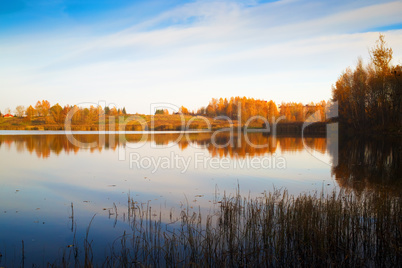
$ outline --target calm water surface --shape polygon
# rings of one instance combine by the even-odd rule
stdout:
[[[43,265],[59,256],[76,240],[81,242],[93,217],[89,235],[96,256],[101,256],[108,246],[113,246],[113,241],[125,232],[130,233],[130,227],[127,220],[127,202],[130,197],[140,205],[151,206],[155,219],[161,218],[166,222],[179,215],[180,209],[185,207],[198,211],[211,212],[217,206],[216,201],[224,195],[234,195],[239,185],[243,196],[257,197],[268,191],[276,189],[286,189],[292,194],[319,191],[328,192],[341,189],[359,191],[381,184],[399,190],[401,178],[401,142],[351,140],[341,141],[339,148],[322,137],[313,137],[302,139],[298,137],[271,137],[258,132],[231,138],[226,132],[215,136],[211,133],[189,133],[183,136],[179,133],[149,134],[106,135],[103,139],[98,135],[79,132],[74,134],[74,141],[59,133],[43,134],[1,132],[0,139],[0,253],[0,265],[20,265],[22,240],[24,244],[26,265],[33,262]]]

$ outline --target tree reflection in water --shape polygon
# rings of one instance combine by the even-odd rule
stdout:
[[[399,191],[402,187],[402,150],[401,140],[386,138],[381,139],[355,138],[353,139],[341,139],[339,143],[339,154],[338,165],[332,167],[332,173],[341,187],[359,192],[365,189],[374,189],[385,186]],[[305,149],[301,137],[274,137],[260,133],[250,133],[246,136],[242,135],[233,137],[230,145],[231,138],[228,132],[220,132],[214,139],[211,133],[193,133],[186,135],[181,135],[177,133],[155,134],[147,136],[146,142],[159,146],[166,146],[171,143],[176,143],[181,150],[185,150],[190,146],[196,146],[206,148],[212,157],[219,157],[242,158],[260,156],[267,154],[273,154],[279,150],[283,152],[290,152],[301,151]],[[137,143],[141,141],[142,135],[131,134],[125,135],[106,135],[103,140],[97,135],[86,135],[78,134],[73,136],[80,142],[86,143],[97,142],[97,147],[83,149],[71,143],[65,135],[0,135],[0,146],[10,147],[13,143],[19,152],[28,151],[35,154],[40,158],[48,158],[52,153],[58,155],[62,152],[69,153],[77,153],[81,150],[89,150],[94,153],[104,150],[115,150],[120,146],[126,146],[130,143]],[[327,139],[322,137],[309,137],[304,139],[304,143],[312,149],[322,153],[329,153],[330,157],[335,157],[336,151],[334,147],[338,144],[327,144]]]
[[[146,141],[157,146],[166,146],[171,143],[176,143],[181,150],[185,150],[189,145],[193,145],[206,148],[212,156],[217,157],[243,158],[247,156],[261,156],[265,154],[274,154],[278,148],[283,152],[292,151],[302,151],[304,147],[301,137],[275,137],[264,135],[261,133],[250,133],[246,135],[234,135],[232,138],[228,132],[221,132],[214,137],[209,133],[192,133],[188,135],[181,135],[177,133],[158,134],[148,135]],[[31,153],[35,152],[39,158],[48,158],[53,153],[57,155],[64,151],[68,153],[72,152],[76,153],[84,149],[93,152],[105,150],[115,150],[120,146],[125,146],[129,143],[136,143],[141,142],[142,135],[133,134],[121,135],[106,135],[102,140],[99,135],[90,135],[77,134],[73,136],[79,142],[88,144],[96,141],[97,146],[90,148],[82,148],[71,143],[65,135],[0,135],[0,146],[10,146],[14,143],[18,151],[22,152],[26,150]],[[323,153],[326,152],[326,138],[305,138],[305,143],[311,148]]]
[[[400,139],[384,138],[380,139],[368,138],[363,138],[344,139],[340,140],[339,147],[339,162],[338,166],[332,168],[332,173],[341,187],[360,192],[366,189],[375,189],[385,187],[391,190],[400,191],[402,187],[402,145]]]

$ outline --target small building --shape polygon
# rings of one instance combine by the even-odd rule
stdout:
[[[14,117],[14,116],[8,113],[8,114],[3,115],[4,118],[9,118]]]

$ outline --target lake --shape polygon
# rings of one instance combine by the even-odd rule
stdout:
[[[304,137],[284,136],[274,137],[261,133],[238,134],[201,132],[132,133],[124,135],[118,133],[103,135],[77,131],[68,137],[62,132],[20,132],[0,131],[0,163],[1,168],[0,185],[0,266],[19,266],[22,261],[22,247],[24,252],[24,263],[44,265],[49,261],[55,261],[74,244],[84,239],[89,226],[88,236],[92,244],[95,259],[102,256],[108,247],[113,247],[115,239],[132,230],[129,223],[130,213],[128,206],[130,199],[139,206],[152,208],[152,217],[168,223],[178,217],[181,209],[211,212],[219,205],[218,201],[223,195],[230,196],[239,191],[244,196],[256,197],[276,189],[285,189],[291,194],[340,191],[355,191],[374,190],[380,186],[390,187],[390,192],[401,190],[401,142],[397,139],[362,139],[345,138],[334,144],[325,137]]]

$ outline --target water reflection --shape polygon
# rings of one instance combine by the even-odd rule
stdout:
[[[332,173],[341,187],[354,190],[359,192],[367,188],[373,189],[379,186],[388,186],[401,189],[402,174],[400,162],[402,163],[401,143],[400,139],[372,139],[362,138],[346,139],[339,140],[339,165],[332,167]],[[175,143],[180,150],[184,151],[191,147],[205,148],[212,157],[228,157],[233,159],[262,156],[268,154],[303,151],[305,145],[314,150],[323,154],[328,153],[332,158],[337,157],[333,149],[334,144],[327,144],[327,138],[313,137],[304,138],[304,145],[301,137],[274,137],[258,133],[250,133],[246,135],[237,135],[231,136],[226,132],[222,132],[215,136],[211,133],[189,133],[185,135],[177,133],[147,135],[146,142],[158,146],[166,146]],[[98,135],[88,134],[90,135],[78,134],[73,137],[79,142],[87,144],[96,142],[98,146],[90,148],[82,148],[71,143],[65,135],[0,135],[0,145],[9,148],[14,145],[17,151],[21,153],[26,151],[36,154],[38,158],[48,158],[53,154],[58,155],[63,152],[68,153],[77,153],[81,150],[88,150],[93,153],[105,150],[114,150],[142,142],[143,136],[135,134],[123,135],[106,135],[103,139]]]
[[[358,192],[361,192],[366,189],[374,189],[386,187],[391,190],[400,191],[402,187],[402,147],[401,140],[396,138],[394,139],[388,137],[380,139],[376,138],[360,138],[344,139],[340,141],[339,148],[339,162],[338,166],[332,168],[332,173],[341,187]]]
[[[75,139],[82,143],[98,142],[98,146],[91,148],[82,148],[70,142],[65,135],[0,135],[1,174],[0,179],[0,228],[8,232],[0,232],[0,252],[11,252],[19,247],[22,240],[26,241],[25,248],[33,262],[38,262],[45,255],[51,257],[71,243],[75,236],[81,240],[86,236],[85,231],[93,215],[97,215],[90,231],[101,252],[112,241],[130,228],[127,224],[127,199],[131,197],[140,204],[151,205],[159,212],[155,215],[166,222],[170,221],[173,207],[173,216],[184,205],[196,210],[208,211],[216,200],[216,196],[235,192],[240,184],[242,195],[256,197],[274,188],[287,188],[291,194],[322,190],[331,192],[336,185],[357,191],[367,188],[373,189],[379,185],[388,185],[395,189],[399,189],[401,178],[401,142],[389,140],[342,140],[339,149],[339,165],[332,168],[311,155],[304,147],[307,146],[328,158],[337,157],[337,145],[322,137],[308,137],[303,140],[299,137],[274,137],[258,133],[230,137],[228,133],[220,133],[215,137],[211,132],[184,134],[172,133],[149,135],[144,143],[141,135],[106,135],[103,141],[97,134],[75,134]],[[184,174],[181,168],[166,168],[153,172],[153,168],[130,167],[130,153],[137,154],[144,158],[170,159],[171,154],[192,162]],[[274,167],[259,168],[240,166],[241,161],[249,159],[286,159],[286,169]],[[196,153],[208,159],[229,159],[230,165],[225,169],[194,165]],[[125,161],[118,158],[121,147],[127,150]],[[69,218],[72,214],[71,203],[74,203],[74,219]],[[72,224],[77,234],[71,232]]]
[[[323,154],[327,152],[326,138],[321,138],[317,137],[304,139],[304,144],[302,138],[298,137],[274,137],[266,135],[262,133],[250,133],[246,135],[231,135],[225,131],[214,136],[212,133],[193,133],[184,135],[177,133],[148,135],[145,140],[157,146],[167,146],[174,143],[183,151],[192,146],[206,148],[213,157],[243,158],[275,153],[278,149],[282,152],[294,152],[304,150],[304,145]],[[52,153],[58,155],[62,152],[71,153],[76,153],[82,150],[89,150],[92,152],[102,152],[102,150],[115,150],[120,147],[126,147],[133,143],[141,143],[144,136],[134,134],[122,135],[105,135],[103,138],[98,135],[88,135],[78,134],[73,136],[77,143],[75,144],[70,142],[68,138],[64,135],[0,135],[0,147],[4,146],[9,148],[14,144],[18,152],[22,152],[27,151],[31,153],[35,153],[39,158],[48,158]],[[98,145],[90,148],[78,146],[78,143],[89,144],[94,142]]]

